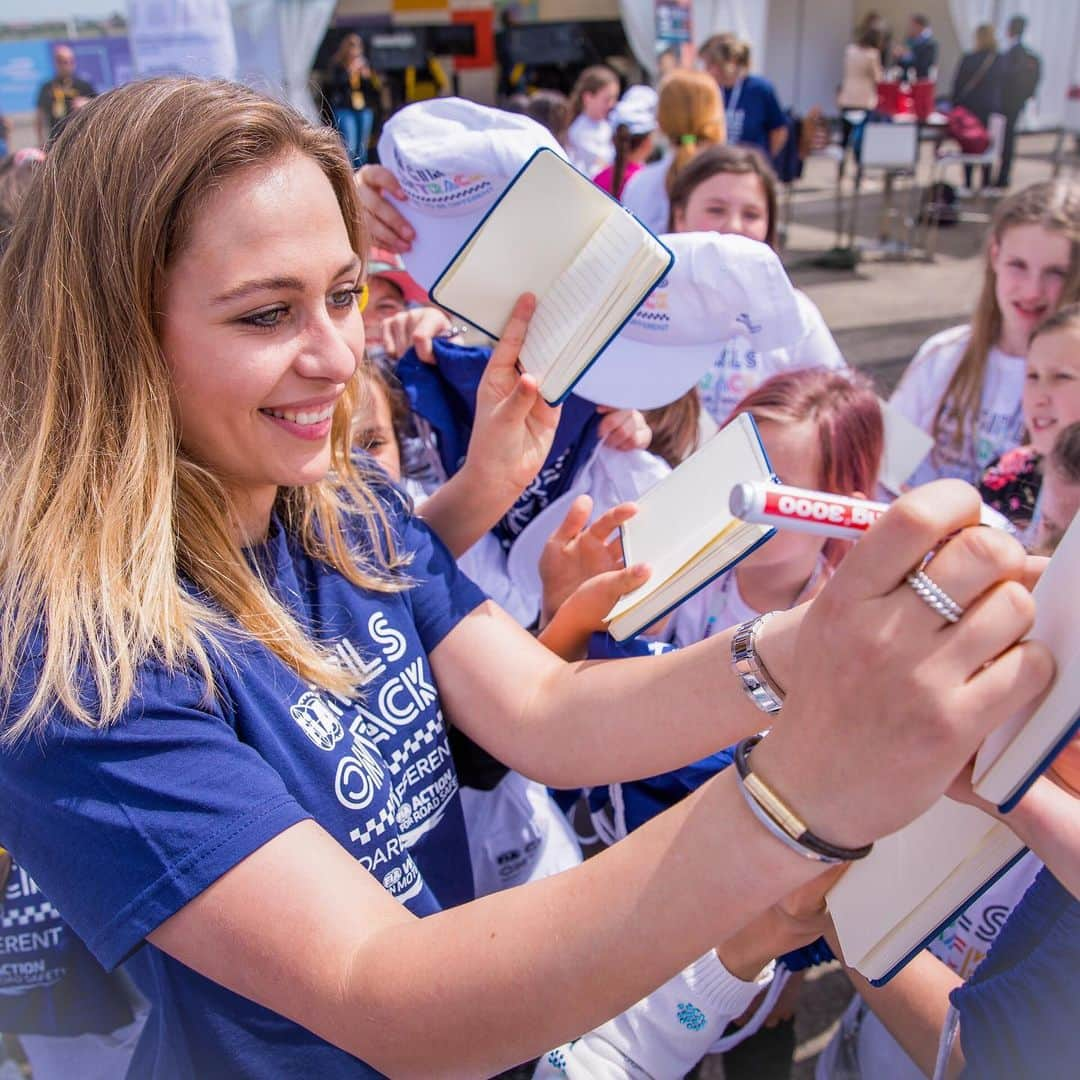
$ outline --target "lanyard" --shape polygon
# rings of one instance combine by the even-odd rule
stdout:
[[[732,88],[727,106],[725,110],[728,128],[729,132],[732,129],[740,100],[745,81],[745,77],[741,77]]]

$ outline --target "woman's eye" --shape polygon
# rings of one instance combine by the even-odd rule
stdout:
[[[278,325],[282,318],[286,313],[286,309],[282,307],[278,307],[246,316],[240,320],[250,325],[262,328],[272,328]]]
[[[330,298],[332,304],[336,307],[344,309],[349,307],[355,304],[357,297],[361,291],[361,287],[350,287],[350,288],[338,290],[332,293]]]

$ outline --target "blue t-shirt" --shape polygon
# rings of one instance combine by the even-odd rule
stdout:
[[[0,753],[0,788],[5,794],[0,830],[14,856],[27,867],[101,963],[110,969],[134,952],[129,971],[154,1006],[129,1074],[138,1077],[356,1078],[379,1075],[374,1070],[289,1021],[205,979],[145,942],[145,936],[261,845],[304,818],[315,819],[416,916],[471,899],[473,887],[457,784],[428,654],[485,597],[458,570],[447,549],[386,489],[385,501],[401,550],[412,552],[411,587],[400,593],[367,593],[303,551],[275,521],[268,540],[250,553],[276,594],[363,684],[363,698],[345,699],[312,689],[261,645],[236,635],[225,657],[215,658],[217,696],[207,703],[201,677],[147,663],[123,719],[104,732],[55,718],[43,735]],[[30,670],[22,694],[37,676]]]
[[[732,145],[738,144],[755,146],[762,150],[768,159],[770,155],[768,133],[786,125],[786,119],[772,84],[760,76],[747,75],[732,87],[723,90],[727,122],[727,142]]]
[[[134,1021],[133,1009],[119,975],[107,973],[92,956],[22,866],[13,865],[0,901],[0,1031],[16,1034],[61,1037],[110,1033]]]
[[[962,1076],[980,1080],[1010,1080],[1017,1077],[1038,1077],[1042,1080],[1065,1080],[1076,1077],[1080,1060],[1080,1026],[1076,1023],[1080,989],[1080,904],[1047,869],[1043,869],[1005,924],[987,956],[968,982],[949,995],[960,1017],[960,1037],[967,1065]]]

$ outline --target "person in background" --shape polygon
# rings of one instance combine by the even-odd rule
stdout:
[[[729,33],[711,36],[700,48],[699,53],[707,71],[723,90],[728,143],[756,146],[770,158],[775,158],[788,139],[788,128],[784,113],[772,84],[760,76],[750,74],[751,54],[749,45]]]
[[[1051,555],[1080,509],[1080,420],[1065,428],[1058,434],[1044,469],[1039,516],[1032,542],[1032,550],[1039,555]]]
[[[986,503],[1007,517],[1020,532],[1022,539],[1030,539],[1023,533],[1036,524],[1042,513],[1042,486],[1045,475],[1044,464],[1062,430],[1080,420],[1080,304],[1073,303],[1061,308],[1037,327],[1030,340],[1022,399],[1024,425],[1029,437],[1028,442],[1005,453],[985,471],[980,484],[980,493]]]
[[[1037,325],[1060,306],[1080,299],[1080,188],[1065,181],[1047,181],[1030,186],[1002,201],[995,211],[988,238],[982,289],[970,322],[934,335],[918,350],[889,403],[935,439],[934,449],[909,480],[913,485],[948,475],[975,484],[992,461],[1023,442],[1022,394],[1030,336]]]
[[[568,132],[571,116],[570,103],[566,95],[554,90],[542,89],[529,94],[519,92],[508,99],[505,106],[506,111],[526,115],[547,129],[561,146],[566,147],[568,142]]]
[[[385,320],[404,311],[412,305],[429,303],[427,294],[406,271],[399,255],[373,247],[369,252],[368,271],[369,298],[363,313],[367,354],[370,359],[382,359],[385,355],[383,336],[383,324]]]
[[[999,55],[995,29],[991,23],[983,23],[975,29],[975,50],[962,56],[954,78],[951,99],[952,106],[967,108],[986,128],[991,114],[1002,112],[1003,62]],[[973,166],[964,165],[965,188],[972,188]],[[992,183],[991,166],[983,165],[982,170],[984,188]]]
[[[76,76],[76,60],[74,52],[69,45],[59,44],[53,50],[54,77],[42,85],[38,92],[35,125],[38,144],[43,146],[55,135],[59,127],[71,113],[96,94],[95,88],[88,82]]]
[[[621,200],[648,229],[657,234],[668,230],[670,214],[669,196],[678,176],[700,152],[725,141],[725,122],[721,96],[715,79],[706,73],[679,69],[666,77],[660,86],[657,110],[658,125],[669,146],[659,160],[647,164],[626,183]]]
[[[994,185],[1000,188],[1009,188],[1019,118],[1027,102],[1034,97],[1041,78],[1042,66],[1039,56],[1022,43],[1027,26],[1027,18],[1018,14],[1010,19],[1007,29],[1009,44],[1001,59],[1002,73],[1002,89],[1001,104],[1006,120],[1006,127],[1000,169]]]
[[[750,147],[716,146],[701,152],[678,177],[671,191],[672,232],[711,232],[740,235],[776,248],[777,204],[776,177],[762,155]],[[738,336],[719,349],[712,366],[699,383],[696,394],[706,412],[716,424],[724,424],[739,401],[762,382],[778,373],[819,366],[845,372],[847,365],[815,304],[800,290],[798,300],[811,330],[792,348],[757,352],[746,337]],[[654,430],[654,446],[660,442],[657,431],[660,426],[650,412],[646,418]]]
[[[614,132],[613,139],[615,154],[613,163],[595,175],[592,180],[601,188],[619,198],[627,182],[642,168],[654,149],[654,136],[657,126],[658,94],[650,87],[642,85],[629,88],[612,111],[609,120]]]
[[[366,163],[368,147],[373,129],[380,90],[378,82],[365,57],[363,41],[357,33],[348,33],[341,41],[333,57],[328,80],[327,94],[336,125],[354,168],[358,168]]]
[[[895,59],[903,70],[905,80],[909,82],[921,81],[933,78],[937,67],[939,51],[938,42],[933,33],[929,17],[924,14],[916,14],[911,17],[909,24],[908,38],[905,44],[896,46],[894,50]]]
[[[619,78],[613,70],[605,65],[595,65],[585,69],[578,78],[570,95],[570,124],[567,134],[566,145],[571,162],[590,178],[613,161],[614,153],[612,141],[613,130],[608,117],[619,98]]]
[[[859,41],[870,30],[876,31],[879,36],[879,57],[883,69],[889,66],[892,56],[891,42],[892,36],[892,31],[886,19],[877,10],[871,10],[866,13],[857,25],[853,34],[853,41]]]
[[[883,77],[881,57],[881,32],[873,26],[867,26],[861,30],[855,40],[847,45],[845,50],[842,81],[837,94],[837,104],[841,112],[843,127],[843,146],[847,146],[854,128],[860,123],[877,107],[878,85]],[[858,115],[849,117],[850,112]]]

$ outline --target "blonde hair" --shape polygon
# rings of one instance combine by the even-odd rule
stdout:
[[[986,247],[983,285],[971,322],[971,334],[960,361],[945,390],[934,418],[932,432],[935,440],[940,440],[950,422],[955,422],[951,443],[958,449],[975,426],[979,412],[989,353],[999,339],[1002,331],[1002,319],[996,296],[996,278],[991,259],[992,248],[1000,242],[1007,231],[1016,226],[1034,224],[1067,237],[1071,243],[1069,270],[1058,305],[1080,299],[1080,187],[1065,181],[1052,180],[1034,184],[1004,199],[995,211]]]
[[[297,154],[315,161],[332,184],[354,252],[368,251],[351,170],[334,131],[312,127],[288,108],[233,83],[163,78],[134,83],[96,99],[72,118],[34,180],[0,269],[0,516],[0,688],[9,743],[42,723],[56,706],[90,727],[117,720],[133,693],[141,664],[196,667],[214,693],[211,651],[236,630],[262,643],[304,680],[347,693],[352,680],[310,638],[244,556],[229,498],[218,478],[184,454],[171,404],[171,379],[156,333],[169,268],[188,240],[202,204],[229,176]],[[336,407],[331,432],[332,477],[305,488],[280,489],[276,508],[284,527],[307,551],[362,588],[389,591],[404,587],[388,521],[368,481],[350,460],[350,422],[357,394],[355,377]],[[12,716],[11,699],[23,664],[31,657],[40,674],[28,703]],[[345,516],[359,517],[371,532],[373,553],[360,556],[345,537]]]
[[[666,190],[669,196],[679,174],[694,158],[699,151],[713,145],[723,143],[725,138],[725,120],[719,91],[715,80],[706,73],[679,69],[673,72],[664,79],[660,86],[657,117],[659,127],[670,141],[674,152],[665,180]]]
[[[983,51],[990,50],[996,52],[998,47],[995,28],[993,24],[985,23],[977,26],[975,30],[974,37],[976,50]]]

